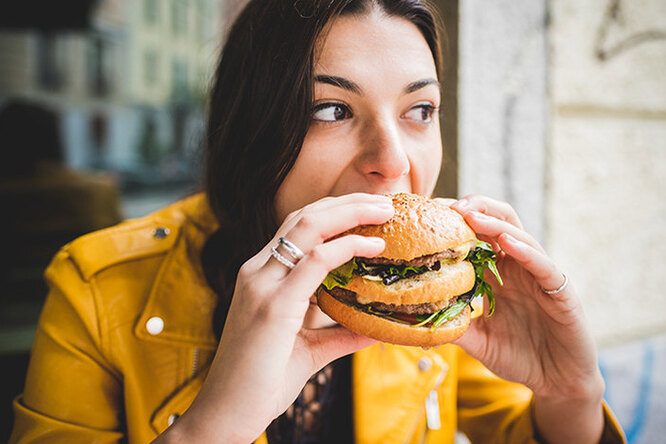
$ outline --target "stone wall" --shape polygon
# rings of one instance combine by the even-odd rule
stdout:
[[[483,2],[471,0],[460,3],[459,63],[459,194],[480,193],[508,201],[517,209],[528,230],[536,235],[578,289],[600,350],[600,364],[606,380],[606,398],[622,424],[630,444],[662,442],[666,431],[666,387],[663,376],[666,371],[666,156],[666,3],[662,0],[537,0]]]
[[[460,1],[459,63],[459,194],[478,193],[510,202],[518,212],[527,230],[540,240],[544,237],[544,164],[546,149],[547,124],[546,78],[547,59],[546,42],[546,0],[502,0],[490,2],[478,0]]]
[[[616,344],[666,331],[666,310],[661,309],[666,302],[666,132],[666,3],[662,0],[595,0],[591,1],[559,0],[550,2],[552,24],[549,30],[550,50],[550,134],[547,167],[546,210],[546,241],[552,255],[570,275],[582,296],[596,337],[601,345]]]
[[[599,345],[610,345],[666,331],[666,310],[655,309],[666,302],[666,191],[666,3],[660,0],[518,1],[483,2],[472,0],[460,3],[459,68],[459,194],[479,193],[510,202],[515,207],[528,231],[545,244],[549,253],[577,286]]]

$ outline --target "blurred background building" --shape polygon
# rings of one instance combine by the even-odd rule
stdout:
[[[451,196],[480,193],[512,203],[529,231],[541,242],[578,288],[600,350],[600,363],[607,379],[607,399],[618,414],[631,443],[659,443],[666,432],[666,351],[666,108],[666,2],[659,0],[500,0],[495,2],[435,0],[446,28],[447,53],[441,120],[445,155],[436,195]],[[206,92],[226,27],[247,0],[71,0],[65,10],[60,1],[26,0],[0,5],[0,114],[0,146],[4,155],[0,191],[6,247],[16,255],[3,260],[0,320],[0,356],[3,368],[12,373],[0,390],[0,411],[6,420],[0,431],[0,440],[9,433],[11,398],[20,392],[37,316],[45,294],[40,272],[59,246],[83,233],[146,214],[197,189],[200,169],[199,152],[203,130]]]
[[[221,36],[222,11],[218,0],[129,1],[121,0],[89,1],[90,15],[88,23],[79,28],[65,24],[40,28],[30,23],[18,29],[5,28],[0,35],[0,101],[19,98],[54,109],[60,118],[66,162],[71,168],[109,172],[116,177],[125,197],[122,202],[125,217],[132,217],[145,212],[144,201],[136,202],[149,192],[170,190],[178,194],[185,184],[193,182],[196,172],[192,167],[201,134],[206,85],[212,73]],[[37,10],[45,2],[30,1]]]
[[[0,181],[0,204],[4,216],[1,223],[7,253],[1,261],[0,361],[8,376],[0,387],[0,442],[7,439],[12,421],[10,401],[22,388],[34,330],[46,292],[41,272],[59,247],[83,234],[147,213],[197,190],[199,173],[199,151],[204,122],[204,105],[207,85],[215,66],[223,32],[224,4],[219,0],[73,0],[65,4],[43,0],[28,0],[20,2],[3,2],[0,9],[0,143],[3,156]]]

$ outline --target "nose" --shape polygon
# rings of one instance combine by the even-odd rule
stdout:
[[[410,170],[410,163],[397,124],[392,122],[388,119],[375,119],[364,127],[363,148],[358,159],[358,167],[361,173],[367,176],[379,178],[390,181],[394,181],[408,174]]]

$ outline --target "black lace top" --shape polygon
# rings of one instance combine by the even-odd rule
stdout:
[[[351,355],[337,360],[322,369],[310,379],[294,403],[287,411],[272,422],[266,431],[269,444],[302,444],[353,443],[352,405],[351,400]]]

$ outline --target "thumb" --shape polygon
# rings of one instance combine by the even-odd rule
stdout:
[[[334,327],[312,330],[302,330],[300,334],[310,350],[315,368],[313,371],[316,372],[331,362],[339,358],[355,352],[367,347],[378,341],[355,333],[341,326],[334,326]]]
[[[452,198],[448,198],[434,197],[433,200],[441,202],[448,206],[450,206],[458,200]]]
[[[472,319],[466,332],[459,338],[452,343],[462,348],[470,356],[478,360],[483,360],[482,352],[486,349],[488,338],[486,334],[484,334],[484,329],[479,324],[485,320],[477,318],[478,319]]]

